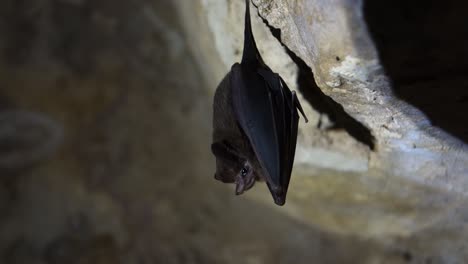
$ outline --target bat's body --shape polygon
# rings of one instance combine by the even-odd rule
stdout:
[[[252,187],[256,180],[265,180],[276,204],[283,205],[285,201],[293,164],[295,151],[299,116],[297,109],[304,115],[295,93],[290,91],[285,82],[265,64],[257,48],[251,29],[249,6],[249,0],[246,0],[244,43],[244,49],[241,63],[235,63],[218,87],[215,94],[213,108],[214,112],[213,121],[213,138],[212,151],[217,158],[216,179],[227,183],[236,183],[236,194],[241,194]]]

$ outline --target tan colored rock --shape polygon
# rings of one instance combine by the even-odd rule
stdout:
[[[363,17],[362,1],[320,1],[308,0],[286,1],[254,0],[260,15],[272,26],[281,30],[281,41],[312,68],[316,83],[324,93],[342,106],[347,113],[369,129],[376,139],[376,148],[372,151],[345,132],[320,130],[313,126],[301,124],[294,177],[291,183],[288,204],[283,210],[303,222],[314,224],[331,231],[363,237],[393,241],[405,236],[410,241],[416,241],[425,237],[424,233],[443,228],[457,232],[458,227],[465,230],[462,218],[468,209],[465,205],[468,188],[468,149],[465,144],[436,127],[431,126],[430,122],[422,112],[395,97],[388,79],[381,65]],[[239,60],[239,54],[233,56],[232,51],[241,50],[243,1],[208,1],[203,1],[216,48],[227,69],[230,63]],[[257,17],[254,21],[254,31],[260,51],[269,65],[283,76],[290,87],[297,89],[295,82],[296,74],[288,69],[294,66],[277,41]],[[443,240],[430,242],[442,248],[437,250],[427,248],[427,254],[441,254],[441,264],[453,258],[460,261],[468,258],[462,250],[450,251]],[[462,231],[452,240],[453,244],[465,248],[464,238],[468,237],[468,233]],[[307,115],[313,116],[312,123],[319,121],[319,114],[306,106]],[[268,195],[255,192],[254,198],[270,203]],[[447,250],[453,253],[441,253]]]

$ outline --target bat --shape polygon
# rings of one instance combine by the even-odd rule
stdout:
[[[307,123],[308,121],[295,92],[290,90],[282,78],[265,64],[259,52],[252,32],[250,16],[250,0],[245,0],[246,5],[245,16],[244,43],[242,58],[240,63],[235,63],[216,89],[213,105],[213,129],[211,150],[216,159],[216,166],[215,179],[225,183],[235,183],[235,195],[240,195],[254,186],[256,181],[265,181],[276,205],[284,205],[289,184],[294,160],[299,120],[298,109]]]

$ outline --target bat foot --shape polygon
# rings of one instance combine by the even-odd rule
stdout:
[[[295,91],[292,91],[292,101],[294,106],[299,110],[305,121],[305,123],[308,123],[309,121],[307,117],[304,112],[300,102],[298,99]]]

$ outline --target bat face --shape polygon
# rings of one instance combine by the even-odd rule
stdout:
[[[275,203],[279,205],[284,205],[293,166],[296,144],[299,115],[297,110],[304,114],[295,93],[290,91],[286,84],[280,76],[272,71],[263,61],[258,51],[251,31],[249,7],[249,0],[246,0],[245,30],[243,55],[241,63],[235,63],[229,72],[216,89],[213,106],[213,142],[211,149],[216,158],[216,168],[215,179],[227,183],[235,183],[236,194],[240,194],[253,187],[256,181],[265,180]]]
[[[212,151],[216,158],[216,168],[215,179],[216,179],[225,183],[236,183],[235,194],[239,195],[253,187],[257,178],[257,170],[247,156],[240,153],[231,146],[228,142],[224,141],[225,142],[219,142],[212,144]],[[251,158],[254,153],[249,153]]]

